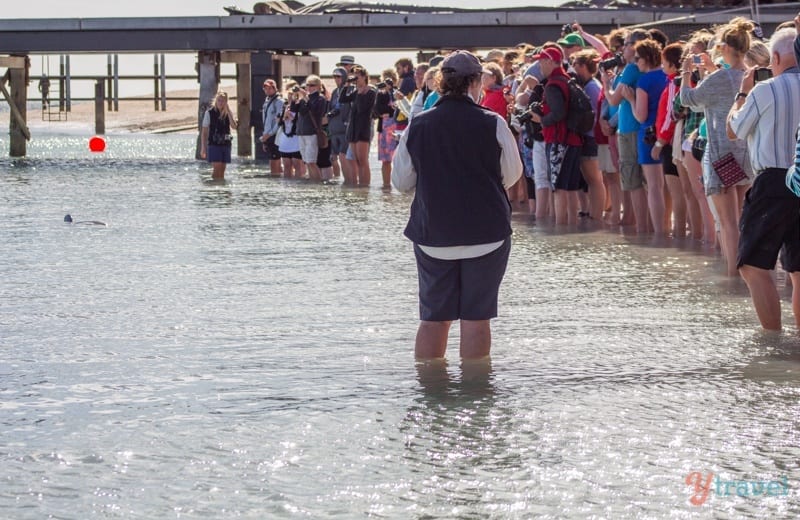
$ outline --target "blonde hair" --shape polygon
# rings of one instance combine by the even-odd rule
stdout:
[[[751,42],[750,48],[745,55],[745,59],[749,61],[753,65],[760,67],[768,67],[770,64],[770,51],[766,44],[759,40],[755,40]]]
[[[725,43],[726,45],[742,55],[746,54],[750,47],[751,43],[751,31],[755,28],[752,22],[742,17],[736,17],[719,29],[717,42]]]
[[[220,117],[227,117],[232,122],[233,118],[229,108],[228,101],[228,96],[227,92],[221,90],[216,93],[214,100],[214,107],[216,107],[217,99],[222,98],[226,101],[222,109],[220,109]]]

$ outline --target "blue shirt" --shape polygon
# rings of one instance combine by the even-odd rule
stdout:
[[[656,116],[660,98],[667,84],[667,77],[663,70],[659,67],[658,69],[652,70],[641,75],[637,83],[637,88],[646,91],[648,98],[648,103],[647,116],[646,121],[642,123],[642,127],[646,128],[655,124]]]
[[[633,115],[632,108],[629,101],[623,99],[619,105],[618,128],[618,133],[629,133],[638,131],[640,125]],[[620,84],[625,84],[635,89],[641,73],[636,64],[628,64],[617,78],[614,85],[614,89]]]

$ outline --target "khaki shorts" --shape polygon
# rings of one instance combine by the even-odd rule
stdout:
[[[598,147],[598,157],[599,165],[601,172],[606,173],[612,173],[616,172],[616,167],[615,167],[612,159],[610,145],[606,144],[599,144]]]
[[[299,136],[300,152],[304,163],[316,164],[318,153],[318,143],[317,136],[315,135],[306,136],[306,135]]]
[[[638,162],[637,137],[639,132],[631,132],[618,135],[619,165],[621,183],[623,191],[632,191],[644,187],[644,180],[642,171]]]

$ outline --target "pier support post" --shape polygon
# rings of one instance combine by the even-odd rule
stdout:
[[[273,66],[273,52],[255,52],[251,54],[251,103],[252,107],[251,114],[251,121],[254,131],[254,157],[257,162],[268,162],[269,159],[259,140],[263,132],[262,109],[266,96],[262,87],[264,80],[271,78],[275,80],[279,88],[281,87],[281,78],[275,77]]]
[[[15,116],[10,119],[9,127],[10,131],[10,151],[9,153],[11,157],[24,157],[26,154],[26,148],[27,140],[31,138],[27,128],[27,95],[29,62],[27,57],[19,57],[22,62],[22,66],[15,66],[9,67],[8,72],[10,91],[9,105],[13,103],[12,112]]]
[[[250,156],[252,152],[251,106],[251,68],[248,55],[248,63],[237,63],[237,117],[238,121],[237,136],[237,154],[241,157]]]
[[[100,135],[105,135],[105,110],[104,99],[105,95],[104,88],[104,83],[103,79],[97,79],[95,86],[95,134]]]
[[[211,51],[200,51],[198,54],[198,68],[200,88],[199,90],[198,125],[198,134],[196,144],[196,159],[201,159],[200,155],[201,145],[200,141],[203,117],[208,108],[212,105],[214,98],[219,86],[219,78],[217,65],[219,60],[218,53]]]

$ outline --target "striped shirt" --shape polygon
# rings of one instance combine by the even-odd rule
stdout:
[[[734,114],[730,121],[730,127],[737,136],[747,140],[749,156],[754,172],[758,173],[767,168],[775,168],[788,169],[794,164],[796,143],[796,133],[800,120],[800,69],[792,67],[776,77],[757,83],[748,95],[740,110]]]

